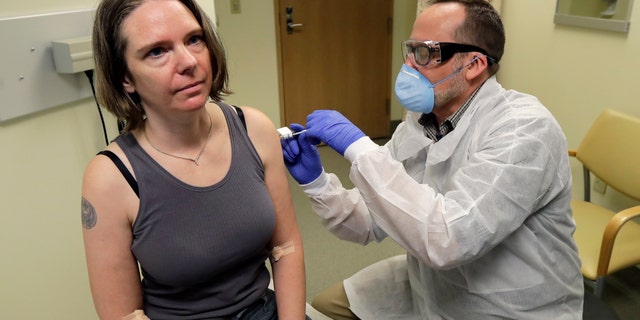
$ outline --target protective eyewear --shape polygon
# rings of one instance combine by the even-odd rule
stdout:
[[[469,52],[479,52],[487,57],[489,64],[496,63],[495,59],[489,56],[485,50],[476,46],[471,45],[447,42],[407,40],[402,43],[402,50],[404,59],[411,57],[415,63],[422,66],[435,65],[446,61],[453,57],[454,53]]]

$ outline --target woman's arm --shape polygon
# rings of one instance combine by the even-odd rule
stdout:
[[[245,115],[249,135],[263,162],[265,173],[265,182],[274,205],[276,217],[276,224],[270,247],[293,244],[294,248],[293,252],[282,257],[277,261],[271,260],[279,319],[285,320],[289,319],[300,320],[305,318],[306,295],[304,257],[301,237],[297,223],[280,145],[276,129],[270,119],[258,110],[242,106]]]
[[[131,251],[132,235],[131,224],[139,202],[135,194],[110,159],[104,156],[96,156],[89,164],[84,172],[82,191],[82,214],[83,236],[90,284],[95,307],[100,319],[107,320],[120,320],[137,309],[142,309],[142,297],[140,279],[137,263]],[[121,151],[111,149],[124,161]]]

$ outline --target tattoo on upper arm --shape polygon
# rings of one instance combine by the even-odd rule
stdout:
[[[83,197],[82,196],[81,213],[82,224],[85,229],[90,229],[94,227],[96,225],[97,221],[97,214],[95,209],[91,203]]]

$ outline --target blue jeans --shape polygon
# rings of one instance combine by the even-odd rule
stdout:
[[[268,288],[264,296],[255,303],[251,305],[237,315],[234,319],[237,320],[278,320],[277,308],[276,303],[275,292]],[[312,320],[307,316],[304,318],[307,320]]]

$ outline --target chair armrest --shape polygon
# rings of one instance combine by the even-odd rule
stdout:
[[[640,205],[639,205],[621,211],[615,214],[608,223],[605,229],[601,246],[598,264],[597,273],[598,276],[606,276],[616,236],[625,223],[634,218],[640,215]]]
[[[576,157],[577,151],[574,149],[569,149],[568,151],[568,155],[571,157]]]

